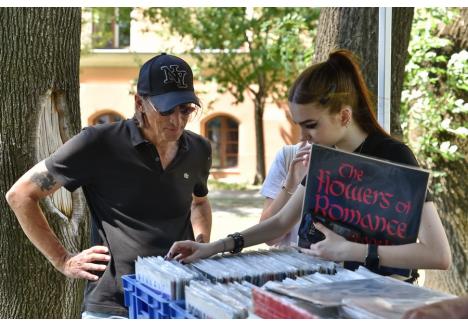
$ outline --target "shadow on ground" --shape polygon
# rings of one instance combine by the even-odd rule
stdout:
[[[262,210],[264,198],[260,194],[258,190],[244,190],[240,191],[236,190],[216,190],[210,192],[208,196],[209,196],[211,206],[214,213],[228,213],[233,214],[241,218],[249,216],[253,214],[259,217],[258,212]]]

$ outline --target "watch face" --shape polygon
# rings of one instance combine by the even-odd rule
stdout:
[[[370,258],[372,259],[367,258],[366,261],[366,267],[371,270],[373,270],[378,269],[379,261],[379,259],[377,258]]]

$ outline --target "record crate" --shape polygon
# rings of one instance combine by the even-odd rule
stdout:
[[[123,275],[122,278],[124,294],[124,303],[126,307],[128,307],[130,319],[194,319],[195,317],[188,313],[185,309],[185,300],[180,300],[178,301],[169,299],[167,295],[149,286],[142,283],[137,280],[135,274],[130,274],[128,275]]]

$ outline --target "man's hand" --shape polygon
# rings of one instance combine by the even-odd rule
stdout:
[[[203,234],[198,234],[198,235],[195,240],[196,242],[203,243],[207,243],[210,241],[206,241]]]
[[[110,255],[108,255],[108,248],[104,246],[95,246],[74,255],[68,255],[62,262],[55,267],[67,277],[84,279],[92,281],[97,281],[99,277],[91,273],[92,271],[101,272],[107,268],[107,264],[110,260]]]

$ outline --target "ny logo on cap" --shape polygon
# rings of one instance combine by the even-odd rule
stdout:
[[[175,82],[179,88],[185,88],[189,87],[185,83],[185,77],[187,72],[183,70],[179,70],[179,65],[170,65],[169,67],[167,66],[161,66],[161,70],[165,72],[165,77],[164,84],[168,84],[172,82]]]

